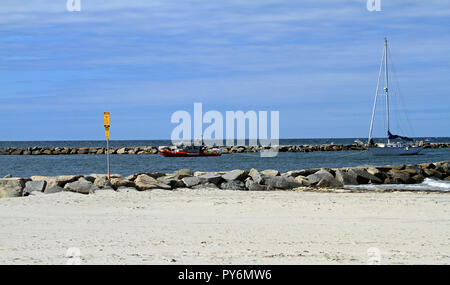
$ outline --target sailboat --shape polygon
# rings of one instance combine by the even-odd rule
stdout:
[[[409,137],[392,134],[390,128],[389,93],[388,59],[388,46],[387,37],[384,40],[384,47],[381,65],[378,77],[376,93],[373,108],[368,141],[369,147],[369,152],[373,155],[414,155],[420,153],[423,149],[423,142],[418,143]],[[374,143],[372,136],[373,127],[375,115],[377,100],[379,96],[384,96],[385,100],[387,127],[387,141],[384,143]],[[380,80],[383,75],[383,66],[384,68],[384,75],[385,77],[383,90],[385,94],[379,94]]]

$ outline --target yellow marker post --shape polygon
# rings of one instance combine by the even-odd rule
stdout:
[[[109,130],[110,126],[110,113],[108,112],[104,112],[104,120],[105,134],[105,138],[107,142],[107,147],[106,151],[107,157],[107,171],[108,179],[110,179],[110,168],[109,149],[109,144],[110,134]]]

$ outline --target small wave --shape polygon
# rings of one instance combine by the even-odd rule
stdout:
[[[423,182],[423,183],[421,184],[430,186],[432,187],[443,188],[446,190],[450,190],[450,181],[441,180],[426,178]]]
[[[439,180],[437,179],[426,178],[422,183],[418,184],[385,184],[377,185],[373,184],[361,185],[347,185],[343,188],[347,189],[372,190],[382,189],[387,190],[402,190],[433,191],[450,191],[450,181]]]

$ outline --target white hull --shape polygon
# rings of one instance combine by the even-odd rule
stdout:
[[[423,149],[423,147],[415,146],[408,146],[404,147],[370,147],[369,149],[369,153],[373,155],[379,156],[398,155],[415,155],[420,153]]]

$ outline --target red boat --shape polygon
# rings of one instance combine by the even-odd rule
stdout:
[[[182,145],[178,146],[173,149],[167,147],[163,147],[159,148],[158,154],[162,155],[166,157],[194,157],[215,156],[219,156],[222,154],[220,149],[216,149],[206,150],[205,146],[204,145],[200,146],[188,145],[189,146]]]

